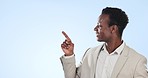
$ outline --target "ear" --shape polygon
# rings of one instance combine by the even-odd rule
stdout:
[[[118,32],[118,28],[117,25],[112,25],[111,28],[111,32],[113,33],[117,33]]]

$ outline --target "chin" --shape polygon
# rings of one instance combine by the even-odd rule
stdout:
[[[105,41],[101,39],[97,39],[98,42],[103,42]]]

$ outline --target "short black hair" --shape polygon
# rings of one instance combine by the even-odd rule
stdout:
[[[107,7],[102,10],[102,14],[105,14],[109,15],[110,23],[109,21],[109,26],[116,25],[117,25],[117,26],[119,30],[119,34],[121,38],[123,31],[127,25],[129,21],[128,17],[124,11],[118,8],[108,7]]]

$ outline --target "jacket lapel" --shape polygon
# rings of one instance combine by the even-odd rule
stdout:
[[[125,45],[125,47],[122,52],[122,53],[119,57],[116,63],[112,72],[111,78],[116,78],[119,73],[126,62],[128,58],[127,56],[128,56],[129,51],[129,47]]]
[[[103,49],[101,48],[105,45],[104,44],[102,45],[97,47],[93,54],[93,64],[94,62],[93,66],[94,65],[93,69],[93,73],[91,77],[94,78],[95,78],[96,70],[97,60],[101,50]]]

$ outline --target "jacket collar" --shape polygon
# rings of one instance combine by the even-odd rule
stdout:
[[[124,65],[125,65],[126,60],[127,61],[130,48],[127,46],[126,47],[126,43],[122,53],[121,54],[118,59],[116,63],[112,72],[111,78],[116,78]]]
[[[111,78],[116,78],[119,73],[124,65],[128,58],[128,56],[130,48],[125,44],[124,48],[116,63],[112,72]],[[95,52],[94,55],[94,63],[93,70],[92,74],[94,77],[95,78],[96,65],[98,57],[102,49],[105,44],[102,45],[97,47],[97,49],[93,52]],[[92,77],[92,76],[91,75],[91,77]]]

